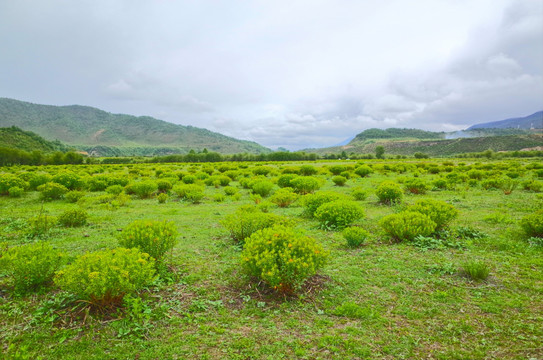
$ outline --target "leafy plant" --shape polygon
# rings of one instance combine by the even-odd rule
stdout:
[[[166,202],[167,201],[169,197],[167,193],[160,193],[157,197],[158,203],[162,204]]]
[[[369,232],[360,227],[348,227],[343,230],[342,234],[346,241],[348,246],[354,248],[363,245],[366,240],[369,236]]]
[[[470,262],[465,262],[462,266],[463,273],[468,277],[473,280],[477,281],[486,280],[490,273],[490,269],[487,264],[481,261],[468,261]]]
[[[74,190],[66,193],[64,197],[65,197],[66,201],[70,202],[71,203],[75,203],[81,199],[85,194],[85,193],[81,191]]]
[[[324,266],[328,253],[312,238],[307,237],[289,227],[281,226],[274,227],[261,230],[251,235],[246,241],[241,256],[241,264],[247,273],[263,281],[271,288],[282,294],[291,294],[297,291],[308,277],[313,275]]]
[[[274,187],[274,185],[271,181],[267,180],[256,180],[256,181],[252,183],[251,188],[253,193],[259,195],[263,197],[266,197],[270,195]]]
[[[344,186],[347,180],[347,178],[343,176],[338,175],[333,177],[332,180],[336,186]]]
[[[413,241],[418,235],[428,236],[434,232],[436,228],[436,223],[432,221],[430,217],[422,213],[409,211],[403,211],[399,213],[386,216],[380,220],[379,224],[389,236],[398,241]]]
[[[54,274],[60,267],[63,261],[63,254],[56,250],[48,243],[43,241],[10,248],[0,256],[0,263],[12,280],[16,292],[23,293],[32,290],[34,290],[51,282]]]
[[[402,189],[397,183],[390,181],[385,181],[380,184],[376,191],[376,194],[379,199],[379,202],[384,204],[388,204],[388,205],[401,202],[403,195]]]
[[[223,190],[226,195],[229,196],[235,195],[238,191],[235,187],[229,186],[225,186]]]
[[[78,258],[64,269],[57,272],[54,281],[63,290],[76,294],[80,299],[85,300],[96,306],[109,307],[121,304],[125,295],[133,293],[152,283],[155,278],[155,260],[148,254],[136,249],[117,248],[112,250],[104,250],[86,254]]]
[[[366,199],[367,197],[367,192],[363,189],[359,187],[355,188],[351,191],[351,194],[355,200],[360,201],[362,201]]]
[[[25,189],[29,187],[29,184],[27,183],[22,179],[12,174],[0,174],[0,195],[8,195],[9,193],[9,189],[15,187]]]
[[[418,212],[427,215],[436,225],[436,230],[442,229],[449,224],[452,220],[458,216],[458,210],[451,205],[443,201],[429,199],[417,201],[414,205],[408,207],[407,210],[409,211]]]
[[[174,186],[173,191],[182,199],[194,203],[198,203],[204,196],[204,187],[194,184],[181,184]]]
[[[242,243],[256,231],[279,224],[286,225],[291,224],[290,220],[284,217],[256,210],[252,207],[242,207],[232,214],[227,215],[220,223],[229,231],[231,237],[234,241]]]
[[[290,184],[294,189],[298,193],[302,195],[312,193],[319,189],[321,186],[319,179],[311,176],[300,176],[290,180]]]
[[[68,191],[66,187],[60,184],[52,182],[50,182],[39,186],[37,189],[41,193],[40,196],[41,199],[47,201],[59,199],[63,197]]]
[[[336,192],[330,191],[321,191],[314,194],[309,194],[302,197],[301,201],[304,208],[304,215],[310,217],[314,217],[315,213],[320,206],[326,203],[333,201],[342,199],[346,200],[346,196],[342,194]]]
[[[79,227],[85,225],[87,222],[88,215],[86,211],[82,209],[71,209],[65,211],[59,216],[58,221],[59,224],[65,227]]]
[[[412,178],[405,182],[404,186],[406,190],[407,191],[413,194],[425,194],[428,189],[428,185],[422,180],[418,178]]]
[[[14,186],[8,189],[8,191],[9,197],[14,198],[21,198],[24,193],[24,189],[20,187],[16,186]]]
[[[299,197],[299,195],[295,193],[294,192],[291,188],[281,188],[274,193],[270,199],[270,201],[280,207],[287,207],[296,201]]]
[[[334,200],[336,201],[329,202],[322,205],[317,209],[314,215],[320,222],[321,228],[329,229],[342,228],[351,224],[355,221],[364,217],[364,212],[362,207],[356,202],[348,200]]]
[[[527,215],[521,219],[520,224],[527,236],[532,237],[538,237],[543,238],[543,210],[538,210],[531,214]]]
[[[143,181],[137,182],[131,185],[131,188],[132,192],[140,198],[143,199],[149,198],[158,190],[158,186],[156,182],[149,180],[145,180],[147,181]]]
[[[174,223],[170,221],[136,220],[123,229],[119,237],[119,244],[124,247],[129,248],[136,248],[152,256],[157,262],[161,262],[163,257],[167,252],[172,250],[176,243],[178,234],[177,229]]]
[[[367,165],[362,165],[358,167],[357,167],[354,172],[361,177],[366,177],[372,173],[374,171]]]

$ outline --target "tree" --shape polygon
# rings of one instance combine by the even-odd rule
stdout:
[[[375,148],[376,158],[381,159],[385,158],[384,157],[385,150],[384,146],[378,146]]]

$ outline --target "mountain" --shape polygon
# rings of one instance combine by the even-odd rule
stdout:
[[[30,131],[25,131],[17,127],[13,126],[12,127],[0,128],[0,147],[8,148],[12,148],[29,152],[37,150],[47,153],[58,151],[67,151],[68,147],[58,141],[49,141],[38,135]]]
[[[95,149],[109,149],[119,155],[153,155],[169,153],[186,153],[193,149],[197,151],[205,149],[212,151],[227,154],[240,153],[267,153],[272,151],[254,142],[236,139],[204,129],[190,126],[178,125],[146,116],[139,117],[122,114],[113,114],[94,108],[80,105],[62,106],[41,105],[5,98],[0,98],[0,127],[8,127],[15,126],[32,131],[50,140],[57,140],[98,155],[109,155],[100,152]]]
[[[525,117],[505,119],[505,120],[490,122],[486,123],[476,124],[468,128],[467,130],[470,130],[486,128],[498,128],[502,129],[507,128],[532,129],[543,129],[543,111],[540,111]]]

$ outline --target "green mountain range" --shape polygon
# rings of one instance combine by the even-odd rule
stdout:
[[[38,135],[30,131],[25,131],[17,127],[13,126],[12,127],[0,128],[0,147],[9,148],[14,148],[28,152],[35,151],[40,151],[46,153],[61,151],[63,152],[69,150],[67,146],[58,141],[49,141]]]
[[[64,143],[97,155],[105,156],[120,155],[161,155],[173,153],[187,153],[192,149],[198,151],[205,149],[225,154],[244,153],[268,153],[272,151],[254,142],[240,140],[197,127],[178,125],[146,116],[139,117],[122,114],[113,114],[91,107],[75,105],[69,106],[61,106],[41,105],[5,98],[0,98],[0,127],[9,127],[14,126],[34,132],[49,140],[58,140]]]

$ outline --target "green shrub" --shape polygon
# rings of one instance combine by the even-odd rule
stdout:
[[[226,216],[220,223],[229,231],[231,237],[234,241],[242,243],[256,231],[279,224],[284,225],[292,224],[290,220],[284,217],[277,215],[263,212],[258,210],[253,207],[242,207],[235,212]]]
[[[376,194],[379,199],[379,202],[385,204],[392,204],[401,202],[403,195],[402,189],[397,183],[389,181],[385,181],[380,184],[376,191]]]
[[[34,173],[29,179],[29,185],[31,190],[36,190],[38,186],[42,185],[48,182],[51,182],[52,178],[52,176],[46,173]]]
[[[293,187],[293,185],[291,183],[292,180],[298,177],[298,175],[294,174],[284,174],[279,177],[277,181],[277,185],[282,188],[287,187]]]
[[[46,235],[57,223],[57,217],[41,214],[28,220],[28,234],[32,237],[37,237]]]
[[[451,205],[443,201],[429,199],[425,200],[419,200],[413,205],[407,208],[408,211],[418,212],[427,215],[436,225],[436,230],[440,230],[446,226],[454,219],[458,216],[458,210]]]
[[[67,201],[71,203],[75,203],[81,199],[85,194],[85,193],[81,191],[74,190],[66,193],[65,196],[64,196]]]
[[[259,176],[265,176],[269,174],[272,170],[272,168],[265,166],[256,166],[256,167],[252,169],[253,174]]]
[[[144,181],[142,181],[132,184],[131,189],[135,195],[142,199],[149,198],[158,190],[158,186],[157,186],[156,182],[148,180]]]
[[[25,189],[29,188],[29,184],[22,179],[12,174],[0,174],[0,195],[8,195],[9,193],[9,189],[15,187]]]
[[[150,255],[159,263],[162,259],[167,252],[172,250],[176,243],[178,234],[177,229],[174,223],[170,221],[136,220],[123,229],[119,237],[119,244],[124,247],[129,248],[136,248]]]
[[[166,202],[167,201],[169,197],[167,193],[160,193],[157,197],[158,203],[162,204]]]
[[[71,209],[65,211],[59,216],[58,221],[59,224],[65,227],[80,227],[86,224],[87,222],[88,215],[86,211],[82,209]]]
[[[298,193],[302,195],[312,193],[317,190],[321,187],[320,181],[316,178],[309,176],[300,176],[295,178],[290,181],[291,187]]]
[[[280,207],[287,207],[296,201],[299,197],[299,195],[295,193],[294,192],[291,188],[281,188],[274,193],[270,199],[270,201]]]
[[[21,198],[24,193],[24,189],[20,187],[16,186],[15,186],[8,189],[9,197],[14,198]]]
[[[305,236],[288,227],[276,226],[261,230],[253,234],[247,239],[241,255],[241,263],[247,273],[261,280],[276,291],[283,294],[291,294],[297,291],[306,280],[324,266],[328,253],[313,239]]]
[[[343,176],[338,175],[333,177],[332,180],[336,186],[344,186],[347,180],[347,178]]]
[[[194,175],[185,175],[182,179],[183,183],[188,184],[194,184],[197,179],[196,178]]]
[[[334,175],[338,175],[343,172],[347,170],[347,169],[345,166],[341,165],[335,165],[328,167],[328,171]]]
[[[143,253],[136,249],[117,248],[112,250],[106,250],[85,254],[77,259],[63,270],[57,272],[54,281],[61,289],[76,294],[81,300],[85,300],[96,306],[108,307],[121,304],[124,296],[139,290],[153,282],[155,278],[155,263],[148,253]]]
[[[362,228],[358,227],[350,227],[343,230],[342,234],[346,241],[348,246],[353,248],[358,247],[364,244],[366,240],[369,236],[368,232]]]
[[[413,178],[405,182],[404,186],[406,191],[407,191],[413,194],[425,194],[428,189],[428,185],[422,180],[418,178]]]
[[[238,191],[235,187],[229,186],[227,186],[223,188],[225,194],[229,196],[235,195]]]
[[[432,184],[434,187],[434,189],[444,190],[447,189],[448,185],[448,183],[445,179],[441,178],[440,178],[433,181]]]
[[[51,182],[38,186],[37,190],[41,192],[40,197],[43,200],[48,201],[62,198],[68,191],[66,187],[60,184]]]
[[[58,251],[54,249],[46,242],[41,241],[34,243],[11,248],[4,252],[0,258],[0,263],[12,280],[16,292],[22,293],[36,289],[51,282],[55,272],[61,267],[63,260],[63,255]]]
[[[502,179],[497,177],[493,177],[495,178],[488,178],[482,181],[481,183],[481,187],[486,190],[489,190],[500,189],[502,181]]]
[[[303,176],[309,176],[317,174],[318,171],[314,166],[310,165],[301,165],[299,169],[299,174]]]
[[[52,181],[53,182],[60,184],[66,187],[67,189],[72,190],[81,189],[83,185],[83,179],[77,174],[71,171],[67,170],[63,170],[53,176]]]
[[[204,187],[199,185],[193,184],[181,184],[174,186],[173,191],[182,199],[194,203],[198,203],[204,196]]]
[[[323,191],[303,196],[301,200],[304,210],[303,215],[310,217],[314,217],[317,209],[322,205],[326,203],[341,199],[346,200],[346,196],[342,194],[336,192],[330,191]]]
[[[321,228],[327,229],[342,228],[351,224],[364,216],[363,208],[356,202],[349,200],[336,200],[324,204],[319,207],[314,214],[315,218],[319,220]]]
[[[404,211],[399,213],[386,216],[380,220],[379,224],[387,234],[397,241],[411,241],[416,237],[420,235],[424,236],[428,236],[434,232],[436,228],[436,223],[431,220],[429,216],[418,212]]]
[[[462,267],[463,272],[466,276],[475,281],[485,280],[489,277],[490,270],[487,264],[481,261],[470,261],[463,264]]]
[[[213,195],[213,200],[216,202],[224,202],[226,200],[226,196],[223,194],[221,193],[217,193]]]
[[[533,213],[522,218],[520,224],[527,236],[532,237],[539,237],[543,238],[543,210],[538,210]]]
[[[125,189],[120,185],[111,185],[105,189],[106,193],[116,195],[120,194]]]
[[[372,169],[367,165],[362,165],[358,167],[357,167],[355,171],[354,172],[361,177],[366,177],[372,173]]]
[[[274,187],[274,185],[271,181],[265,180],[256,180],[256,181],[252,183],[251,188],[254,194],[257,194],[263,197],[265,197],[269,196],[272,191]]]
[[[542,181],[532,180],[527,180],[522,182],[523,189],[527,191],[537,192],[541,192],[543,189],[543,183]]]
[[[351,195],[354,199],[358,201],[362,201],[366,199],[367,197],[367,192],[363,189],[359,187],[356,188],[355,188],[351,191]]]

